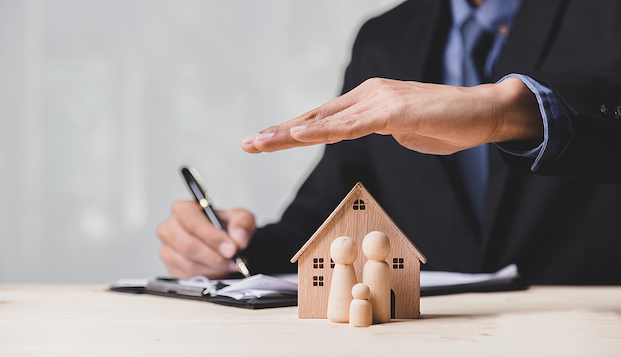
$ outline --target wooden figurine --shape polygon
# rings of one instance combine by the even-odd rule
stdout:
[[[419,314],[420,289],[419,282],[420,262],[425,263],[426,259],[407,236],[403,233],[361,183],[357,183],[319,228],[301,248],[290,261],[293,263],[297,262],[299,282],[298,293],[298,312],[300,318],[327,318],[327,308],[330,286],[336,264],[331,262],[330,245],[337,237],[348,236],[361,247],[363,243],[363,239],[369,232],[376,231],[384,232],[390,242],[390,252],[386,260],[390,269],[390,287],[394,294],[392,301],[394,313],[393,318],[400,319],[418,318]],[[358,281],[362,281],[363,267],[367,260],[363,253],[353,263]]]
[[[352,289],[352,293],[353,299],[350,305],[349,314],[349,324],[356,327],[366,327],[371,325],[373,321],[372,307],[371,303],[368,299],[371,292],[368,286],[363,283],[358,283]]]
[[[363,241],[362,248],[367,260],[363,269],[363,283],[369,287],[370,291],[370,295],[369,300],[372,306],[373,314],[373,323],[383,323],[390,322],[391,318],[391,297],[390,274],[389,265],[384,261],[390,252],[390,242],[386,234],[378,231],[367,233]]]
[[[343,236],[334,240],[330,247],[330,254],[335,264],[331,282],[327,310],[327,316],[332,322],[345,323],[349,322],[349,310],[352,299],[353,301],[352,290],[353,286],[357,284],[356,276],[353,265],[358,255],[358,247],[355,241],[348,237]]]

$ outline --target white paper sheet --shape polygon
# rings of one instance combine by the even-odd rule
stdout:
[[[227,296],[238,300],[246,297],[261,297],[270,295],[293,294],[297,294],[297,284],[286,280],[261,274],[258,274],[244,279],[238,280],[228,286],[218,290],[215,295]]]
[[[435,287],[455,285],[472,284],[477,283],[510,280],[518,277],[518,272],[516,264],[512,264],[494,273],[483,273],[475,274],[434,271],[421,271],[420,276],[420,284],[421,288]]]
[[[145,288],[151,279],[126,278],[123,278],[118,280],[115,284],[112,285],[115,287],[133,287],[131,288],[138,287]]]

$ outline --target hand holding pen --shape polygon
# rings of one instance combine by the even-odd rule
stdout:
[[[174,204],[169,218],[158,227],[158,234],[162,242],[160,256],[166,265],[171,276],[177,278],[187,278],[197,275],[203,275],[209,278],[220,278],[239,270],[235,263],[234,258],[238,251],[243,250],[248,244],[253,233],[256,228],[254,216],[247,210],[239,208],[226,211],[219,211],[220,224],[228,229],[226,231],[219,229],[209,221],[208,215],[200,204],[200,198],[195,201],[179,201]]]
[[[181,171],[189,187],[200,206],[202,207],[203,211],[213,225],[220,230],[226,231],[226,227],[224,222],[220,218],[214,209],[210,199],[205,191],[200,184],[201,180],[197,172],[192,168],[183,167]],[[233,258],[237,270],[246,277],[250,275],[249,271],[238,250]]]

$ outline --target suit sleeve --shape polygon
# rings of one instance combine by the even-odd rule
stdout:
[[[621,185],[621,115],[621,75],[614,73],[571,74],[555,73],[540,73],[534,72],[527,75],[552,89],[567,115],[571,129],[571,138],[552,150],[555,156],[545,160],[549,163],[535,171],[536,174],[566,177]],[[529,171],[534,160],[503,153],[505,161],[512,167],[521,171]],[[550,137],[551,145],[555,145],[554,137]]]

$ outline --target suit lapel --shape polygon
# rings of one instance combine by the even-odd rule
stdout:
[[[404,14],[411,18],[405,31],[403,43],[407,45],[398,50],[396,68],[400,69],[399,79],[429,82],[441,82],[443,50],[451,20],[450,10],[448,1],[425,0],[412,3],[411,14]],[[425,16],[429,20],[421,21],[414,20]],[[429,27],[428,24],[435,24]]]
[[[566,0],[525,0],[517,15],[508,40],[503,49],[493,74],[493,78],[498,79],[507,74],[525,72],[536,70],[540,67],[541,62],[545,55],[552,38],[555,34],[555,29],[565,6]]]

